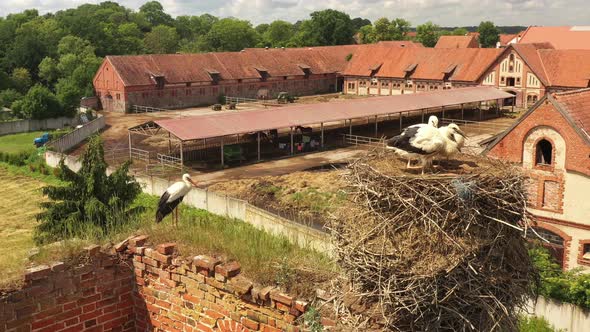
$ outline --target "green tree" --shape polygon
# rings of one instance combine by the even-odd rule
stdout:
[[[406,35],[410,28],[410,22],[402,18],[397,18],[393,20],[392,19],[390,26],[391,39],[394,40],[404,40]]]
[[[37,84],[31,88],[23,98],[14,102],[11,106],[16,115],[22,118],[43,119],[56,117],[64,115],[62,111],[61,106],[55,95],[47,88],[39,84]]]
[[[50,57],[45,57],[39,65],[39,78],[49,85],[56,81],[59,75],[59,71],[57,67],[57,61]]]
[[[257,42],[257,34],[250,22],[233,18],[225,18],[215,22],[205,37],[208,50],[215,51],[239,51],[245,48],[254,47]]]
[[[150,53],[159,54],[172,53],[176,52],[179,40],[178,35],[175,28],[163,25],[159,25],[150,32],[146,34],[144,41],[145,45],[147,49]]]
[[[145,16],[147,20],[151,23],[152,26],[167,25],[172,26],[173,20],[171,16],[164,12],[163,6],[157,1],[149,1],[140,7],[139,12]]]
[[[460,36],[464,36],[468,34],[470,32],[467,29],[463,28],[455,28],[451,33],[451,35]]]
[[[390,28],[391,23],[388,18],[383,17],[381,18],[380,18],[374,22],[374,40],[377,41],[384,41],[391,40],[392,38]]]
[[[363,44],[368,44],[376,42],[375,37],[375,33],[374,29],[372,25],[365,25],[358,30],[359,34],[360,42]]]
[[[102,142],[97,135],[90,139],[86,150],[81,157],[81,168],[77,173],[71,170],[61,161],[59,167],[59,178],[67,184],[60,186],[48,186],[43,188],[43,192],[50,201],[41,203],[42,212],[37,215],[40,224],[36,227],[34,237],[35,241],[40,244],[56,241],[75,236],[82,236],[91,229],[106,233],[119,225],[130,221],[141,212],[141,208],[132,207],[132,203],[141,191],[140,186],[128,172],[130,162],[126,162],[110,175],[106,176],[107,164],[104,159],[104,152]]]
[[[489,21],[481,22],[478,28],[479,36],[479,42],[483,48],[495,48],[496,44],[499,40],[499,29],[495,26],[493,22]]]
[[[372,24],[370,20],[368,19],[364,19],[360,17],[358,17],[351,20],[351,21],[353,28],[355,31],[359,31],[362,27]]]
[[[438,40],[439,36],[439,26],[430,22],[425,23],[417,26],[416,31],[417,29],[417,40],[422,43],[426,47],[434,47]]]
[[[304,31],[304,34],[308,40],[304,41],[310,45],[340,45],[351,44],[353,41],[353,36],[355,32],[349,15],[340,11],[329,9],[317,11],[311,13],[309,23],[301,26],[301,30],[310,30],[308,31]]]
[[[15,68],[12,73],[10,79],[11,77],[12,86],[17,90],[22,93],[24,93],[31,87],[32,83],[32,79],[29,70],[26,68]]]
[[[268,43],[273,47],[282,47],[286,46],[290,39],[293,37],[294,33],[293,25],[288,22],[280,20],[276,20],[271,23],[268,27],[263,35],[264,41]]]
[[[263,23],[256,26],[255,29],[258,34],[263,35],[268,29],[270,25],[271,24],[265,23]]]
[[[17,91],[13,89],[5,89],[7,90],[0,91],[0,108],[3,107],[10,108],[13,103],[18,100],[22,99],[22,94]]]
[[[7,73],[2,70],[0,70],[0,91],[7,89],[12,87],[12,83],[10,77]]]
[[[56,85],[56,96],[66,114],[71,115],[75,114],[80,104],[81,97],[85,96],[84,95],[84,87],[77,84],[73,78],[60,78]]]

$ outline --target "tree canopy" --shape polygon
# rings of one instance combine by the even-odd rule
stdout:
[[[479,36],[479,42],[483,48],[495,48],[496,44],[499,40],[499,29],[495,26],[493,22],[489,21],[481,22],[478,28]]]
[[[431,22],[427,22],[423,24],[418,26],[417,27],[417,34],[416,39],[420,42],[426,47],[434,47],[436,44],[440,36],[439,30],[439,26]]]

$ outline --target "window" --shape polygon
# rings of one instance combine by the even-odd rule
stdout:
[[[509,86],[515,86],[515,78],[512,77],[508,77],[506,81],[506,85]]]
[[[516,85],[520,85],[521,83],[521,79],[522,78],[518,77],[516,79]]]
[[[366,81],[361,80],[360,82],[359,80],[359,87],[366,87]]]
[[[581,256],[582,259],[590,261],[590,243],[585,243],[583,244],[582,245],[582,251],[581,249],[582,258]]]
[[[508,71],[510,72],[514,72],[514,65],[515,59],[514,54],[510,54],[509,59]]]
[[[505,84],[506,80],[507,79],[503,76],[501,76],[501,84]]]
[[[536,153],[535,164],[538,165],[551,165],[552,163],[552,155],[553,151],[552,149],[552,145],[548,140],[542,139],[537,144],[536,149]]]
[[[388,87],[389,85],[389,81],[381,81],[381,86],[384,87]]]
[[[116,95],[116,99],[119,100],[120,100],[120,95],[118,92]]]
[[[354,90],[355,88],[355,83],[353,82],[348,82],[347,88],[349,89],[347,90]]]
[[[533,104],[537,102],[538,100],[538,96],[536,95],[528,95],[527,98],[527,104]]]

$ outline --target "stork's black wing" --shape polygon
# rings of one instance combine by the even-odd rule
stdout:
[[[422,127],[418,126],[410,126],[403,131],[400,135],[395,136],[387,141],[386,144],[387,147],[396,148],[407,152],[421,154],[425,155],[429,153],[411,144],[412,140],[414,139],[418,132],[418,130]]]
[[[160,222],[178,206],[185,196],[182,196],[175,200],[170,202],[167,202],[171,195],[166,190],[162,195],[158,203],[158,208],[156,212],[156,223]]]

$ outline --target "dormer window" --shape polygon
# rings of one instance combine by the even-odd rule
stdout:
[[[298,64],[298,67],[303,71],[305,78],[309,78],[309,77],[311,74],[311,67],[309,65],[305,64]]]
[[[382,63],[378,63],[380,64],[377,64],[369,68],[371,72],[370,76],[374,76],[379,70],[382,65]]]
[[[165,84],[165,80],[164,76],[154,76],[154,79],[156,83],[156,88],[159,89],[163,89]]]
[[[212,85],[217,85],[221,79],[220,74],[218,71],[211,69],[206,69],[207,72],[211,78],[212,82]]]
[[[415,64],[411,64],[404,69],[405,75],[404,79],[409,79],[410,77],[414,72],[417,66],[417,63],[413,63]]]
[[[548,140],[544,139],[542,139],[537,143],[536,148],[535,164],[538,165],[551,165],[553,160],[552,158],[553,156],[553,149],[552,145]]]
[[[444,73],[443,81],[448,81],[452,75],[453,75],[455,70],[456,70],[457,66],[456,64],[451,64],[453,65],[448,66],[443,73]]]
[[[254,68],[256,69],[260,76],[261,80],[262,81],[266,81],[270,75],[269,74],[267,69],[265,68],[259,67]]]

